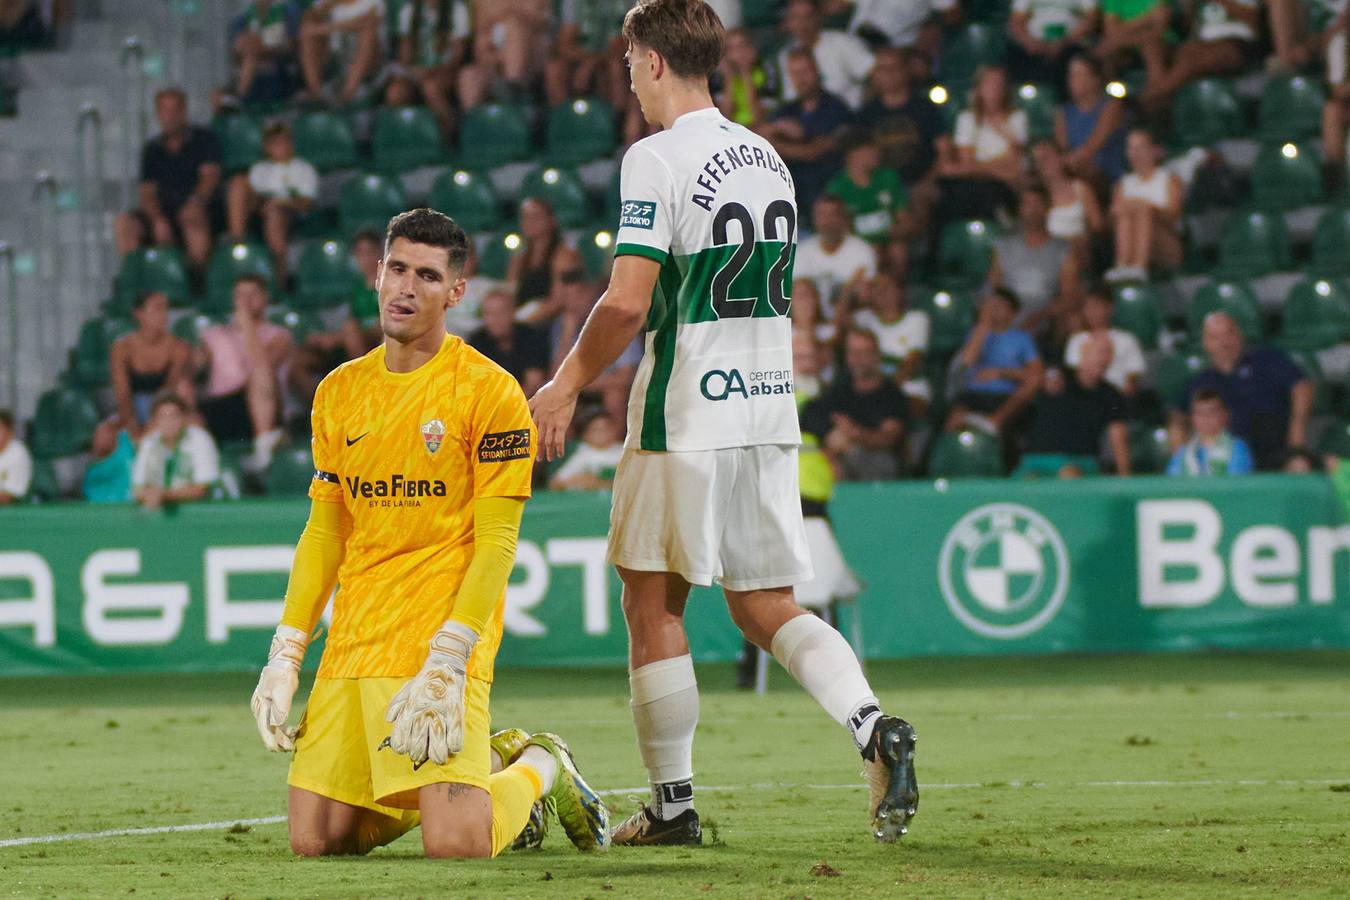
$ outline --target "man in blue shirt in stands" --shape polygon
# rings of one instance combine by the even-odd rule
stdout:
[[[969,426],[979,427],[1000,435],[1017,420],[1036,395],[1043,375],[1043,365],[1031,335],[1012,327],[1020,307],[1020,301],[1014,292],[1002,287],[993,289],[981,305],[976,324],[957,356],[958,376],[961,380],[962,389],[946,422],[946,431],[958,431]]]

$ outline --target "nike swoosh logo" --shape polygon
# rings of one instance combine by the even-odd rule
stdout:
[[[355,438],[346,437],[346,445],[350,447],[362,439],[370,433],[367,432],[360,435]]]

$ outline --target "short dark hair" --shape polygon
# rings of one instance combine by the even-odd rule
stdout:
[[[1107,285],[1100,283],[1093,283],[1088,286],[1084,292],[1084,299],[1093,298],[1097,299],[1109,305],[1114,305],[1117,301],[1114,293]]]
[[[876,350],[880,350],[880,344],[879,336],[873,331],[866,328],[858,327],[851,327],[846,330],[844,337],[845,341],[850,337],[857,336],[861,336],[870,342]]]
[[[157,394],[153,401],[151,411],[152,416],[157,413],[160,408],[167,405],[175,406],[183,415],[189,414],[190,410],[188,403],[180,396],[170,390],[166,390]]]
[[[247,272],[235,277],[234,286],[244,283],[254,283],[265,292],[270,292],[270,286],[268,280],[260,274],[253,272]]]
[[[186,92],[180,87],[176,86],[167,86],[156,91],[154,95],[154,101],[156,105],[162,98],[169,97],[174,97],[186,106],[187,98]]]
[[[1227,405],[1222,395],[1217,390],[1210,388],[1203,388],[1194,392],[1191,398],[1191,404],[1202,402],[1217,402],[1227,410]]]
[[[132,303],[132,310],[139,310],[143,309],[151,298],[157,295],[167,296],[166,292],[159,290],[150,290],[138,293],[135,297]]]
[[[1000,286],[992,289],[989,296],[993,298],[997,298],[1001,299],[1010,305],[1015,312],[1021,310],[1021,302],[1019,297],[1014,291],[1006,287]]]
[[[0,425],[2,425],[10,431],[14,431],[14,424],[15,420],[13,412],[7,408],[0,408]]]
[[[1100,61],[1091,54],[1085,51],[1080,51],[1071,55],[1067,64],[1071,64],[1077,62],[1087,66],[1092,73],[1100,80],[1104,77],[1104,71]]]
[[[368,242],[379,246],[383,246],[383,238],[376,232],[369,229],[362,229],[354,235],[351,242],[353,247],[362,242]]]
[[[410,242],[443,248],[447,251],[448,264],[452,273],[462,272],[467,256],[468,237],[463,229],[450,217],[436,210],[424,207],[406,211],[395,216],[389,222],[385,237],[384,254],[386,258],[395,238],[402,238]]]
[[[292,129],[285,121],[277,120],[266,125],[262,133],[264,143],[271,141],[275,137],[282,135],[289,137],[292,135]]]
[[[704,81],[717,69],[722,57],[725,34],[723,24],[709,5],[702,0],[639,0],[625,16],[621,34],[627,41],[657,51],[676,75],[685,79]]]

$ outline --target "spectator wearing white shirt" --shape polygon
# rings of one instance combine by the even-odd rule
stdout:
[[[939,28],[927,29],[928,25],[954,24],[961,14],[957,0],[846,0],[833,3],[832,7],[853,5],[853,11],[847,30],[860,36],[875,48],[881,46],[904,47],[922,46],[925,51],[936,48],[926,46],[930,36],[939,37]]]
[[[785,27],[793,39],[779,54],[779,70],[788,72],[788,54],[796,48],[810,49],[819,69],[822,85],[825,91],[839,96],[855,112],[861,104],[867,79],[873,64],[873,55],[867,44],[856,36],[838,30],[822,30],[822,16],[817,4],[811,0],[791,0],[785,15]],[[790,101],[797,98],[797,89],[790,78],[784,82],[783,100]]]
[[[931,390],[923,371],[923,358],[928,345],[930,324],[927,312],[908,308],[905,286],[889,273],[881,272],[867,283],[865,294],[870,306],[859,310],[853,315],[853,327],[869,331],[876,336],[885,369],[907,398],[911,418],[920,418],[926,415],[931,399]]]
[[[1065,348],[1064,365],[1075,370],[1081,362],[1085,345],[1094,341],[1109,343],[1111,350],[1109,362],[1103,378],[1128,398],[1136,396],[1146,366],[1143,351],[1134,334],[1111,325],[1115,306],[1114,297],[1105,289],[1093,288],[1086,295],[1082,310],[1084,329],[1071,335]]]
[[[813,220],[816,231],[811,237],[799,242],[793,269],[795,281],[807,280],[814,283],[820,299],[819,317],[820,321],[832,321],[836,315],[835,303],[842,291],[854,287],[864,279],[872,277],[877,272],[877,255],[873,245],[852,233],[846,205],[838,197],[826,194],[817,199],[813,208]]]
[[[264,130],[263,141],[266,158],[252,165],[247,174],[236,175],[230,180],[227,197],[227,224],[231,237],[238,242],[245,239],[250,218],[256,213],[260,215],[264,238],[272,257],[278,281],[284,284],[287,273],[288,231],[298,217],[309,211],[318,192],[318,173],[310,163],[294,156],[294,143],[290,127],[277,121]]]
[[[1011,73],[1018,81],[1063,83],[1065,66],[1070,55],[1087,44],[1096,28],[1098,17],[1098,0],[1013,0],[1007,30],[1010,39],[1008,62]]]
[[[352,103],[366,80],[379,72],[383,64],[385,0],[318,0],[304,13],[300,34],[300,62],[308,100],[316,101],[324,98],[324,75],[330,61],[337,58],[337,69],[343,70],[341,86],[336,98],[343,106]]]
[[[980,66],[975,74],[970,106],[957,117],[953,138],[939,137],[937,174],[943,180],[939,220],[993,218],[999,210],[1015,206],[1015,189],[1023,176],[1023,151],[1028,141],[1029,127],[1026,112],[1015,107],[1006,70],[1001,65]]]
[[[132,488],[134,498],[143,508],[153,510],[171,503],[198,501],[206,498],[209,490],[219,477],[219,456],[217,448],[209,433],[199,426],[187,424],[188,406],[178,395],[165,393],[156,400],[152,413],[152,426],[143,439],[137,452],[132,471]]]
[[[623,443],[611,414],[604,410],[593,414],[579,430],[581,441],[550,479],[549,486],[551,490],[609,490],[612,486],[615,472],[623,453]]]
[[[26,447],[15,435],[13,414],[7,409],[0,408],[0,506],[13,504],[21,500],[28,494],[32,477],[32,459]]]

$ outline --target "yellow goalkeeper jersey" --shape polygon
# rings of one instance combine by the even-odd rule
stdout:
[[[315,500],[343,502],[355,522],[341,567],[331,626],[318,673],[319,678],[409,677],[423,665],[431,636],[450,615],[473,551],[473,501],[485,497],[529,497],[536,440],[531,417],[520,385],[506,371],[456,337],[448,334],[436,356],[411,373],[388,372],[383,346],[334,370],[317,388],[312,415],[315,474],[308,494]],[[502,630],[504,595],[499,597],[470,662],[468,674],[489,681]]]

